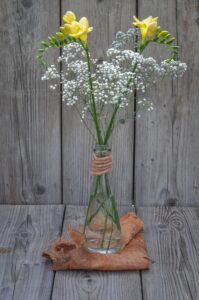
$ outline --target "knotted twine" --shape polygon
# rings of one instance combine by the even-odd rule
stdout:
[[[92,175],[95,176],[100,176],[107,173],[112,171],[112,154],[108,154],[107,156],[97,156],[94,152],[92,159]]]

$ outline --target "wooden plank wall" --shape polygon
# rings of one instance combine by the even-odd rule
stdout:
[[[60,108],[59,93],[53,95],[49,90],[48,85],[41,81],[42,70],[38,65],[36,58],[39,40],[43,39],[59,25],[59,0],[53,0],[49,6],[49,0],[8,1],[4,0],[0,2],[0,41],[1,45],[0,50],[0,137],[1,141],[0,152],[0,202],[8,204],[48,204],[61,202],[61,181],[60,130]],[[51,53],[53,59],[57,53]]]
[[[172,205],[187,206],[199,204],[199,129],[199,96],[198,83],[199,79],[198,62],[199,32],[199,4],[197,0],[166,0],[162,1],[156,0],[138,0],[138,13],[141,18],[149,14],[158,15],[160,24],[172,32],[181,47],[180,54],[180,59],[188,64],[188,70],[183,78],[176,81],[167,81],[155,86],[148,95],[155,103],[156,108],[152,114],[146,114],[136,123],[135,180],[135,185],[136,203],[139,205]],[[154,53],[154,48],[149,53]]]
[[[174,82],[169,80],[152,88],[148,95],[155,103],[156,107],[153,113],[143,113],[141,118],[134,123],[133,119],[119,126],[111,144],[113,150],[114,162],[113,185],[118,203],[128,205],[134,200],[137,205],[145,206],[156,205],[198,205],[199,187],[199,166],[198,162],[199,144],[198,134],[199,130],[198,115],[199,111],[198,96],[198,58],[199,24],[198,20],[199,8],[197,0],[122,0],[91,0],[63,1],[29,0],[11,1],[1,0],[0,5],[0,35],[1,39],[0,56],[0,136],[1,140],[0,155],[0,203],[9,204],[55,204],[59,203],[76,204],[86,204],[91,182],[90,169],[90,161],[93,142],[73,112],[62,105],[59,93],[49,91],[48,84],[40,81],[42,72],[36,60],[36,51],[39,46],[39,40],[56,31],[61,21],[60,17],[67,10],[74,10],[79,17],[86,15],[94,27],[94,31],[90,36],[90,47],[95,57],[103,59],[106,51],[118,30],[127,30],[132,24],[132,15],[137,14],[141,18],[151,15],[158,15],[160,24],[168,29],[176,36],[181,48],[180,58],[188,63],[188,71],[184,78]],[[57,52],[50,53],[49,61],[53,62]],[[155,49],[151,49],[148,53],[160,55]]]

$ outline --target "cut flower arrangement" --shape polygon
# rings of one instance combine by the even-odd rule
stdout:
[[[158,18],[148,17],[141,21],[134,16],[133,26],[126,33],[119,31],[115,40],[107,51],[107,60],[100,61],[91,57],[88,44],[88,36],[93,30],[86,17],[82,17],[78,22],[75,14],[68,10],[63,17],[64,24],[54,36],[49,36],[47,41],[41,41],[42,47],[39,51],[38,57],[41,64],[46,65],[45,54],[51,48],[62,48],[61,55],[56,59],[62,68],[52,65],[48,66],[41,80],[51,80],[50,88],[53,90],[61,87],[62,99],[67,106],[73,106],[76,110],[80,119],[92,136],[96,144],[93,155],[92,164],[92,172],[94,180],[89,202],[84,228],[86,242],[85,247],[90,251],[102,253],[114,253],[119,252],[121,243],[121,228],[115,199],[110,186],[109,173],[112,168],[112,159],[111,152],[108,146],[111,136],[115,127],[119,111],[126,110],[131,101],[136,101],[133,96],[135,91],[140,91],[144,94],[148,87],[166,76],[174,78],[181,77],[187,69],[186,64],[177,60],[179,47],[175,43],[175,38],[167,31],[161,29],[157,22]],[[170,51],[170,57],[158,63],[153,57],[144,57],[144,51],[151,43],[166,46]],[[144,98],[137,103],[138,111],[142,108],[149,111],[153,110],[153,103]],[[96,131],[93,132],[87,121],[92,120]]]

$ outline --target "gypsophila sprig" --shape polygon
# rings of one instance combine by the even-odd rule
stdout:
[[[143,94],[143,98],[137,102],[137,107],[140,115],[141,110],[153,111],[154,107],[153,103],[144,96],[147,88],[166,77],[170,77],[174,79],[183,75],[187,68],[186,64],[176,60],[179,46],[173,45],[174,39],[169,32],[161,29],[157,22],[157,18],[149,17],[141,21],[134,17],[134,27],[125,32],[118,32],[115,41],[113,41],[111,48],[107,50],[107,55],[104,60],[100,60],[90,57],[87,39],[88,34],[92,29],[89,25],[88,20],[84,17],[77,23],[75,14],[71,12],[67,12],[63,19],[65,23],[56,36],[48,38],[48,43],[42,42],[44,50],[40,49],[40,59],[43,59],[44,52],[51,47],[62,47],[62,55],[57,58],[58,66],[50,65],[42,76],[42,80],[51,80],[50,88],[53,90],[62,85],[62,99],[66,106],[74,106],[81,120],[99,144],[107,144],[109,140],[116,122],[118,111],[126,109],[131,102],[135,101],[133,96],[135,91],[141,91]],[[164,60],[159,62],[153,57],[144,57],[143,53],[146,47],[152,42],[166,46],[171,49],[172,55]],[[96,133],[91,132],[87,123],[87,118],[91,118],[95,124]],[[109,120],[105,117],[109,111]]]

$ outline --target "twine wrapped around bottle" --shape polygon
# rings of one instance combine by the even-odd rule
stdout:
[[[104,174],[108,173],[112,171],[112,154],[110,154],[106,156],[98,156],[95,154],[93,154],[92,161],[92,175],[95,176],[100,176]]]

